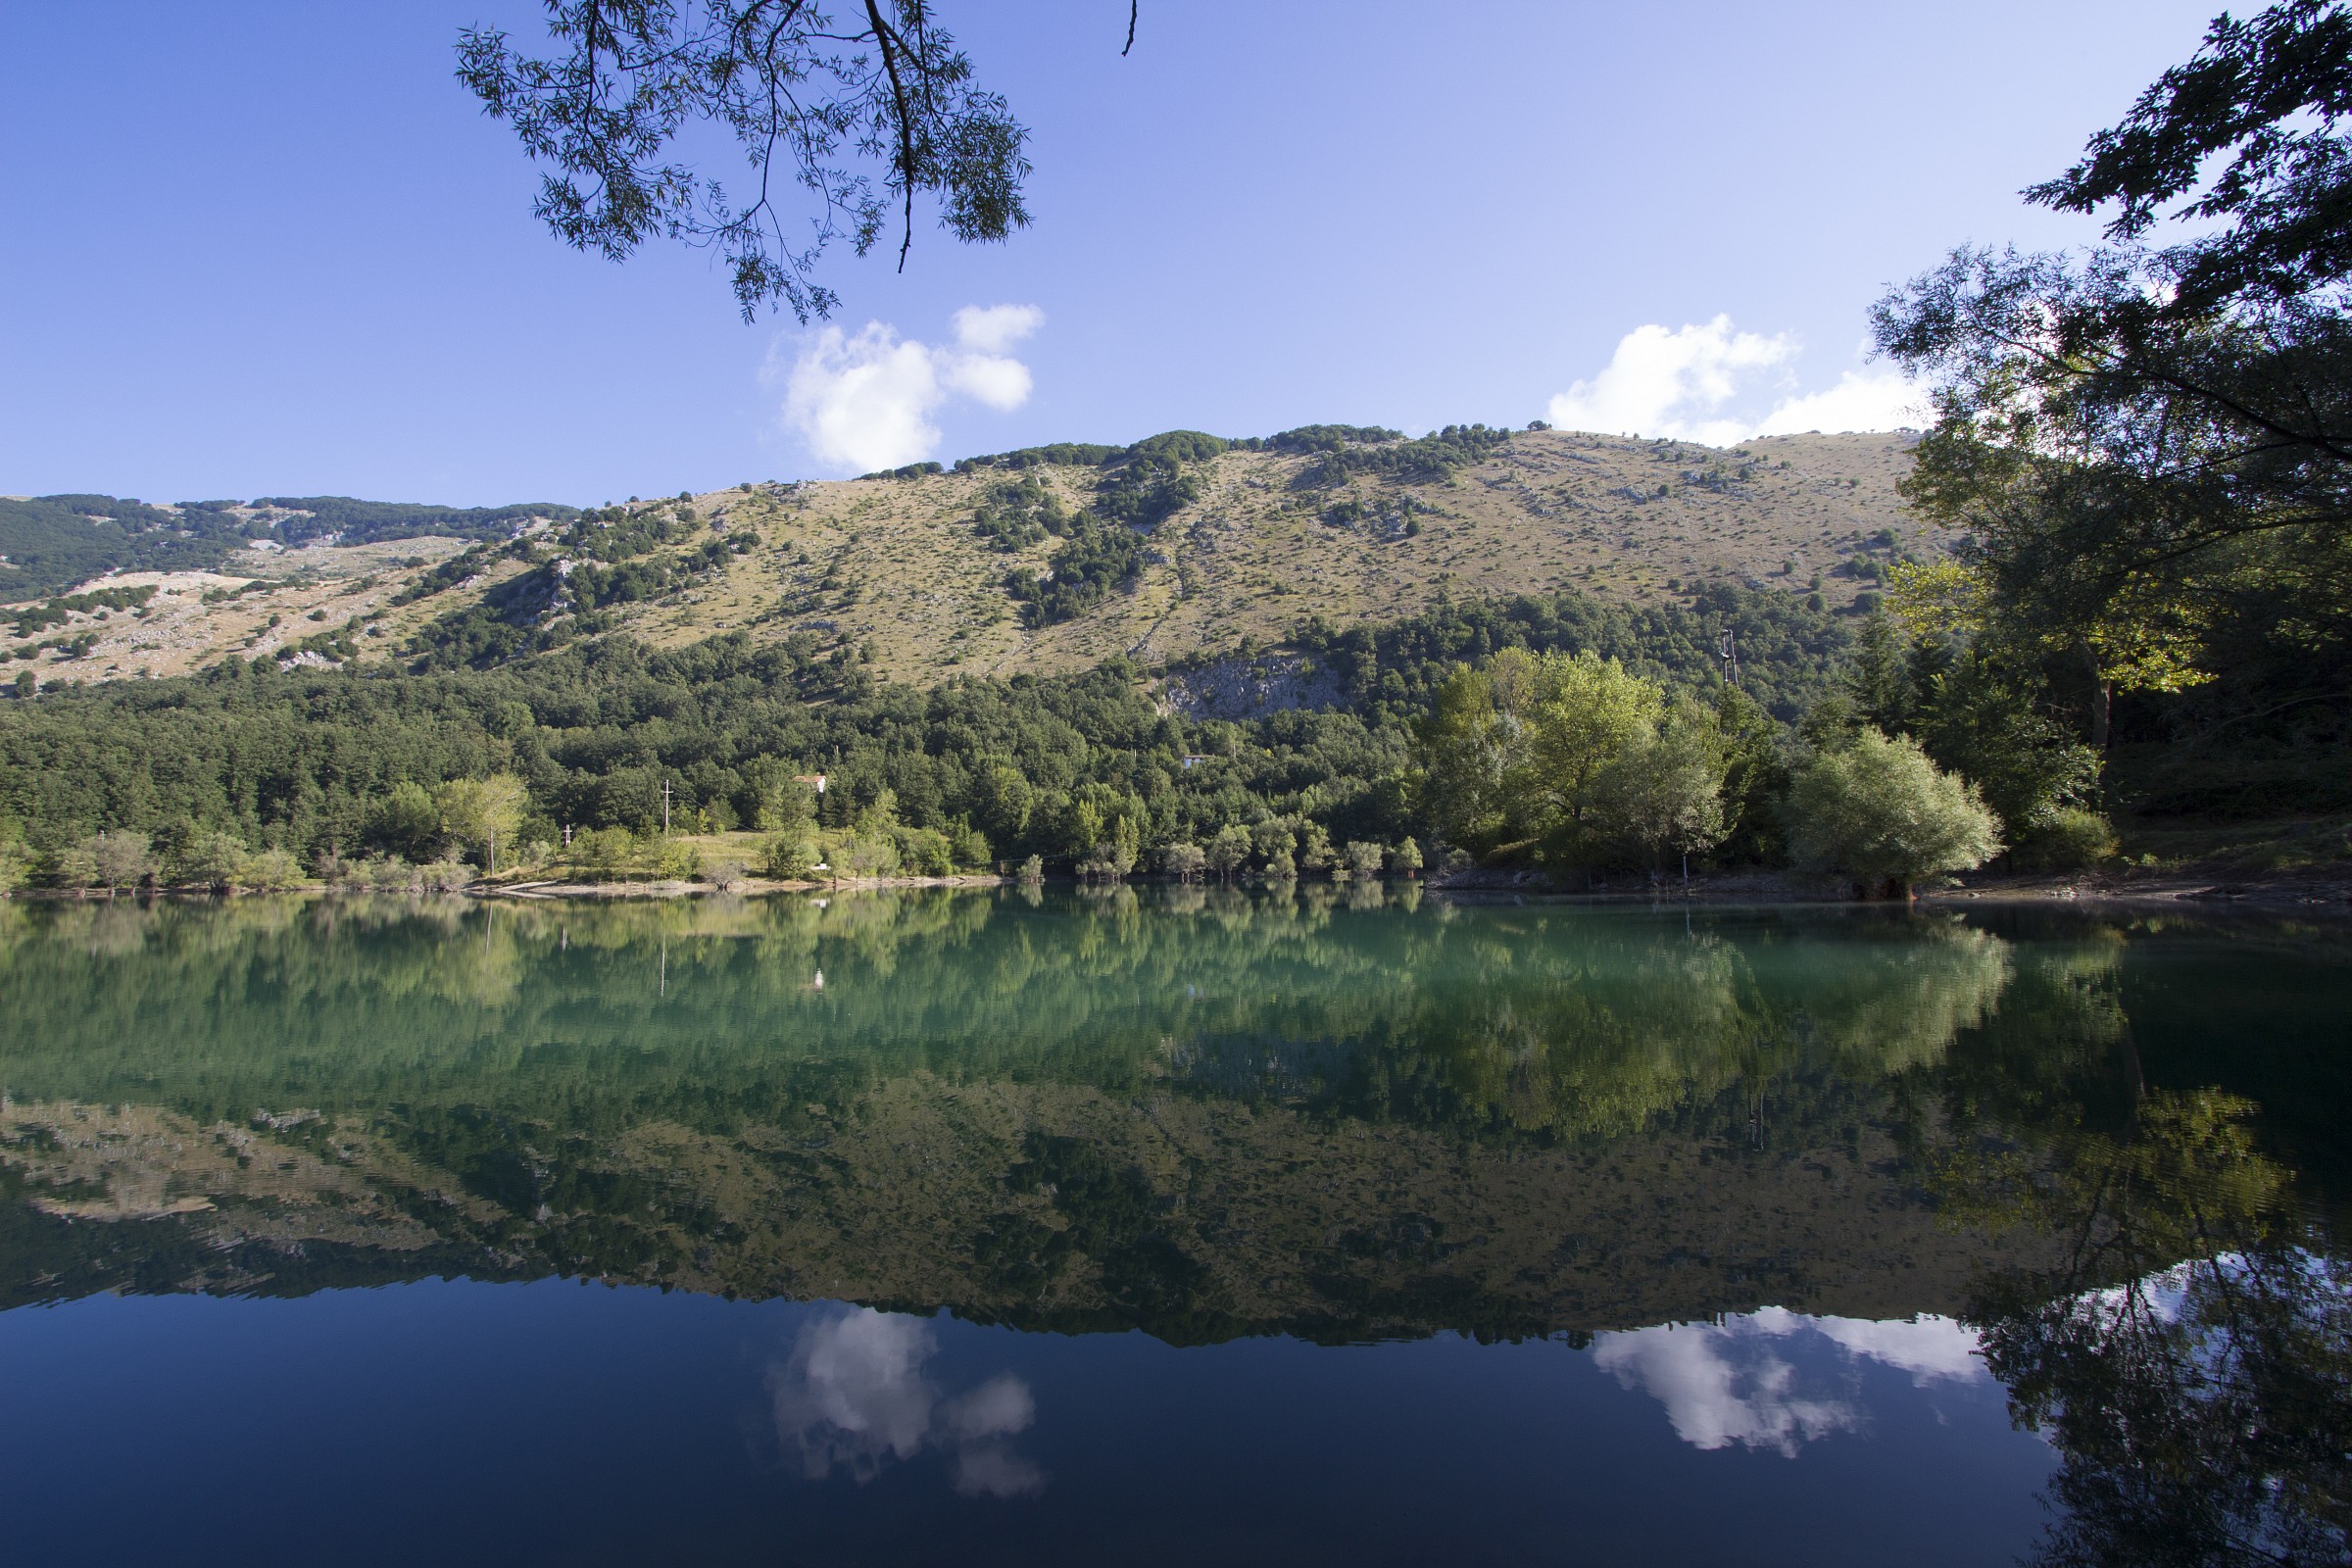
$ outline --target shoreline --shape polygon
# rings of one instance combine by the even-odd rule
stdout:
[[[1915,891],[1911,904],[1939,906],[2070,904],[2157,907],[2251,907],[2352,914],[2352,863],[2263,871],[2129,870],[2034,875],[1975,875]],[[750,878],[728,888],[699,881],[585,882],[554,879],[473,884],[435,890],[323,884],[223,892],[189,887],[120,890],[19,888],[5,898],[43,903],[187,901],[294,895],[443,897],[525,903],[595,902],[1004,888],[1022,885],[1016,877],[987,872],[945,876],[894,876],[815,881]],[[1800,905],[1885,906],[1907,901],[1853,898],[1847,880],[1778,871],[1719,872],[1655,880],[1591,879],[1583,889],[1561,885],[1542,870],[1475,869],[1416,878],[1379,878],[1384,891],[1410,885],[1431,896],[1468,901],[1502,898],[1600,904]],[[1094,885],[1059,876],[1033,886],[1216,887],[1261,890],[1275,886],[1263,880],[1179,883],[1153,876]],[[1300,881],[1287,885],[1348,888],[1353,883]]]
[[[1428,881],[1432,893],[1460,895],[1502,894],[1600,903],[1808,904],[1876,906],[1905,904],[1955,906],[2066,904],[2153,906],[2246,906],[2352,913],[2352,863],[2264,871],[2180,869],[2169,871],[2119,870],[2034,874],[1971,874],[1941,886],[1919,886],[1912,900],[1855,899],[1848,880],[1771,871],[1694,874],[1687,890],[1678,878],[1637,884],[1596,880],[1583,890],[1559,886],[1542,872],[1469,871]]]

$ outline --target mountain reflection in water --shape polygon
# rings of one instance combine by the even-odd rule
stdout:
[[[940,1320],[1075,1335],[1138,1330],[1167,1345],[1560,1339],[1697,1452],[1779,1456],[1873,1433],[1875,1390],[1903,1386],[1927,1402],[1992,1396],[2056,1446],[2050,1562],[2344,1561],[2352,1372],[2338,1235],[2352,1085],[2352,948],[2335,932],[2087,915],[1457,907],[1372,888],[1274,900],[1224,889],[1038,898],[1003,893],[587,906],[345,901],[0,907],[0,1307],[127,1294],[270,1298],[426,1278],[600,1280],[730,1299],[820,1302],[766,1358],[767,1437],[782,1472],[860,1489],[906,1467],[939,1465],[953,1494],[1013,1506],[1061,1494],[1035,1370],[946,1365]]]

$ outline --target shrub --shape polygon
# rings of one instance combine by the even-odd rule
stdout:
[[[90,839],[58,851],[51,859],[48,870],[49,879],[59,887],[86,889],[101,885]]]
[[[570,861],[577,873],[591,880],[602,881],[624,877],[634,869],[638,855],[637,841],[626,828],[613,827],[593,830],[576,836],[570,850]]]
[[[305,880],[298,860],[291,853],[281,848],[270,848],[248,857],[245,867],[246,883],[256,891],[284,891],[298,886]]]
[[[1363,841],[1349,841],[1346,847],[1346,861],[1350,874],[1359,879],[1371,879],[1379,876],[1387,857],[1380,844]]]
[[[886,877],[899,870],[901,863],[899,849],[891,838],[879,835],[852,834],[845,837],[831,857],[836,871],[854,879]]]
[[[954,864],[969,867],[986,867],[994,858],[992,848],[986,836],[967,822],[957,821],[951,830],[951,846]]]
[[[2102,813],[2076,808],[2062,808],[2043,814],[2020,840],[2015,851],[2020,868],[2040,871],[2071,871],[2090,868],[2114,857],[2119,845],[2111,823]]]
[[[732,892],[741,887],[748,877],[748,868],[742,860],[734,858],[724,858],[708,866],[705,878],[714,887],[723,892]]]
[[[199,834],[183,850],[179,863],[179,874],[182,880],[221,892],[233,891],[243,878],[247,853],[245,844],[233,835],[220,830]]]
[[[1788,802],[1789,842],[1797,864],[1808,869],[1840,871],[1904,894],[1915,879],[1977,866],[2000,852],[1999,823],[1970,783],[1936,767],[1915,741],[1864,727],[1844,748],[1818,752],[1794,774]]]
[[[787,832],[774,835],[763,841],[761,848],[763,869],[768,876],[781,880],[805,880],[814,875],[814,868],[822,858],[813,837],[802,832]]]
[[[364,867],[367,884],[380,891],[405,891],[418,884],[416,872],[404,858],[396,855],[388,855],[368,862]]]
[[[701,852],[692,844],[678,839],[665,839],[658,842],[651,857],[651,867],[656,880],[683,881],[697,879],[704,872]]]
[[[428,892],[449,893],[461,890],[473,880],[475,874],[472,868],[461,860],[445,858],[428,863],[417,868],[416,877],[418,883]]]
[[[1418,872],[1423,867],[1423,854],[1416,840],[1409,836],[1400,841],[1389,855],[1389,862],[1392,868],[1409,876]]]
[[[941,877],[952,875],[956,868],[951,842],[945,833],[929,829],[911,830],[900,829],[900,853],[902,861],[919,875]]]
[[[1206,853],[1197,844],[1187,840],[1168,845],[1162,852],[1161,857],[1163,871],[1180,881],[1190,882],[1198,879],[1205,867],[1207,860]]]
[[[156,865],[147,834],[118,830],[99,834],[84,842],[82,848],[93,875],[90,885],[106,887],[109,891],[135,886],[155,873]]]
[[[1044,879],[1044,867],[1042,858],[1033,853],[1023,860],[1018,870],[1018,880],[1025,885],[1040,885]]]

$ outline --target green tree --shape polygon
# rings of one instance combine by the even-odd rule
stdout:
[[[1360,880],[1369,880],[1379,877],[1388,857],[1382,846],[1374,842],[1354,840],[1348,842],[1345,851],[1345,859],[1350,875]]]
[[[442,789],[439,802],[444,831],[477,855],[487,872],[495,876],[500,845],[514,846],[530,804],[526,782],[514,774],[500,772],[486,777],[450,780]]]
[[[846,836],[828,858],[838,874],[844,874],[854,879],[868,879],[888,876],[897,872],[902,864],[901,853],[893,837],[860,831]]]
[[[1309,873],[1325,873],[1336,863],[1337,856],[1327,829],[1321,823],[1310,820],[1302,825],[1298,833],[1298,864]]]
[[[1003,759],[988,759],[979,769],[972,789],[977,823],[994,841],[1008,845],[1020,844],[1029,829],[1035,795],[1032,785],[1016,764]]]
[[[233,892],[244,878],[248,852],[246,844],[232,833],[210,829],[196,835],[181,854],[177,868],[178,879],[220,893]]]
[[[1593,781],[1592,817],[1596,832],[1626,840],[1643,852],[1653,867],[1667,855],[1681,856],[1687,877],[1689,856],[1714,849],[1726,832],[1723,785],[1727,767],[1726,749],[1714,713],[1686,698],[1676,701],[1661,722],[1626,745]]]
[[[993,850],[988,837],[968,822],[960,819],[952,826],[949,835],[952,860],[955,865],[970,868],[986,868],[994,859]]]
[[[1507,649],[1480,668],[1458,670],[1439,691],[1431,712],[1418,727],[1425,810],[1442,836],[1479,853],[1545,838],[1551,857],[1570,859],[1588,849],[1585,821],[1592,783],[1626,746],[1654,727],[1665,708],[1662,688],[1587,650],[1574,654]]]
[[[48,873],[58,886],[76,889],[94,888],[101,885],[91,840],[86,839],[60,850],[52,858]]]
[[[576,836],[569,850],[569,859],[576,872],[590,881],[610,881],[625,878],[635,873],[640,858],[640,848],[636,836],[623,827],[597,828]]]
[[[29,855],[20,826],[14,820],[0,819],[0,897],[11,895],[25,884],[31,868]]]
[[[1788,802],[1789,843],[1799,865],[1812,870],[1844,872],[1865,883],[1884,883],[1888,892],[1905,897],[1916,879],[1979,866],[2000,851],[1999,823],[1971,784],[1939,769],[1915,741],[1865,728],[1842,750],[1817,752],[1794,773]]]
[[[657,880],[669,881],[687,881],[699,878],[704,870],[701,851],[693,844],[681,839],[657,840],[650,869]]]
[[[369,810],[365,835],[372,845],[416,862],[437,858],[445,838],[440,808],[424,786],[413,779],[402,779]]]
[[[1888,734],[1905,732],[1909,727],[1913,698],[1907,651],[1899,622],[1883,607],[1872,611],[1856,639],[1852,665],[1847,674],[1846,690],[1862,719]]]
[[[1423,852],[1414,837],[1406,836],[1390,853],[1390,865],[1396,870],[1409,877],[1419,874],[1424,862]]]
[[[1725,859],[1777,865],[1785,858],[1781,806],[1790,777],[1784,753],[1782,725],[1740,687],[1726,683],[1718,688],[1717,726],[1724,748],[1724,775],[1720,793],[1724,804],[1725,836],[1716,849]]]
[[[136,886],[153,875],[157,867],[150,838],[147,834],[124,830],[99,833],[83,845],[95,885],[104,887],[112,894],[123,888]]]
[[[1190,841],[1180,841],[1166,847],[1161,854],[1163,870],[1181,882],[1193,882],[1199,879],[1207,863],[1207,856],[1200,846]]]
[[[2045,826],[2062,809],[2082,807],[2096,799],[2100,772],[2098,753],[2037,703],[2039,680],[1984,642],[1968,650],[1922,694],[1917,734],[1937,763],[1970,779],[2001,820],[2005,837],[2015,846]]]
[[[800,832],[778,833],[767,838],[762,845],[762,866],[766,875],[781,880],[807,880],[813,875],[816,864],[822,858],[814,837],[805,830]]]
[[[1078,865],[1082,875],[1119,881],[1133,871],[1141,852],[1142,838],[1140,823],[1133,815],[1122,812],[1110,818],[1108,833]]]
[[[2185,693],[2224,673],[2241,689],[2213,698],[2243,715],[2343,686],[2352,652],[2352,331],[2344,316],[2352,264],[2344,218],[2352,206],[2352,140],[2344,132],[2352,67],[2352,16],[2335,0],[2287,0],[2246,20],[2219,17],[2193,59],[2168,72],[2062,175],[2026,193],[2045,208],[2109,216],[2106,246],[2081,258],[1961,248],[1941,268],[1881,301],[1873,315],[1879,348],[1933,387],[1936,422],[1919,445],[1903,491],[1927,514],[1966,532],[1979,603],[2015,639],[2066,654],[2086,740],[2103,753],[2116,692]],[[2161,244],[2159,223],[2180,222]]]
[[[280,892],[300,887],[305,881],[300,862],[285,849],[272,847],[256,852],[245,858],[243,873],[246,885],[258,892]]]
[[[1246,865],[1252,849],[1252,838],[1250,830],[1238,824],[1228,823],[1218,829],[1206,849],[1208,865],[1221,880],[1229,880]]]

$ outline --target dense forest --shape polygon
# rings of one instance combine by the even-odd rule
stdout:
[[[1419,720],[1452,671],[1508,648],[1544,656],[1586,650],[1622,662],[1629,681],[1730,707],[1760,736],[1835,688],[1847,634],[1839,620],[1776,596],[1721,585],[1673,608],[1631,612],[1575,595],[1450,605],[1373,634],[1305,626],[1298,642],[1352,694],[1343,705],[1231,720],[1189,716],[1159,704],[1144,671],[1121,661],[1069,678],[956,679],[929,691],[879,683],[851,655],[807,635],[763,647],[737,633],[675,652],[655,652],[620,637],[590,641],[486,667],[427,671],[281,669],[274,660],[227,661],[197,677],[73,687],[0,708],[0,800],[32,875],[54,875],[74,845],[105,830],[148,835],[163,869],[213,835],[284,852],[306,867],[379,854],[428,861],[467,836],[443,808],[456,782],[513,775],[528,794],[507,842],[557,844],[566,828],[658,833],[666,800],[673,826],[707,831],[856,828],[894,833],[921,859],[969,864],[1026,858],[1077,869],[1110,847],[1124,871],[1154,867],[1161,851],[1234,829],[1249,835],[1248,865],[1324,870],[1350,841],[1392,846],[1426,830]],[[1713,644],[1725,629],[1739,637],[1747,691],[1724,697]],[[792,780],[818,772],[831,781],[820,801]]]

